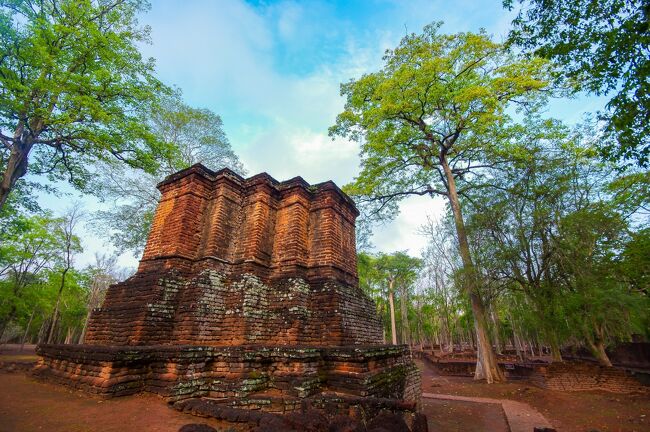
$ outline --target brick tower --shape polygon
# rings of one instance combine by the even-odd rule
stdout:
[[[417,401],[419,397],[419,374],[405,347],[383,345],[381,326],[372,301],[358,288],[354,228],[358,213],[352,201],[332,181],[311,186],[299,177],[280,183],[265,173],[245,179],[227,169],[215,172],[197,164],[167,178],[157,186],[162,194],[137,273],[128,280],[110,287],[103,305],[91,314],[84,345],[42,345],[37,348],[41,358],[35,370],[37,375],[109,397],[145,391],[161,394],[171,401],[200,397],[216,398],[232,406],[247,407],[252,399],[281,397],[283,410],[291,410],[302,400],[330,394]]]

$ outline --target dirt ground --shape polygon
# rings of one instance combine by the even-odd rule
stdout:
[[[217,421],[190,416],[169,408],[165,402],[157,396],[145,394],[105,400],[92,398],[64,387],[36,381],[22,373],[0,373],[0,432],[170,432],[176,432],[182,426],[189,423],[203,423],[208,424],[220,430],[234,430]]]
[[[464,396],[514,400],[528,404],[545,416],[559,432],[650,432],[650,395],[626,395],[603,392],[563,392],[540,389],[522,381],[514,381],[502,384],[489,385],[462,377],[439,377],[428,367],[419,362],[419,366],[423,369],[422,384],[423,392]],[[479,411],[467,413],[468,416],[480,415]],[[433,414],[434,418],[442,414]]]
[[[66,432],[155,432],[176,432],[183,425],[189,423],[205,423],[224,431],[233,431],[232,427],[217,421],[194,417],[174,411],[158,396],[145,394],[106,400],[93,398],[83,393],[61,386],[37,381],[20,371],[9,373],[2,371],[0,375],[0,432],[29,431]],[[601,392],[576,392],[572,393],[544,390],[522,382],[488,385],[468,378],[439,376],[421,362],[417,362],[423,371],[422,380],[423,392],[450,395],[514,400],[528,404],[540,412],[561,432],[650,432],[650,395],[623,395]],[[423,399],[423,411],[428,416],[430,432],[507,432],[508,427],[500,405],[448,400]],[[31,349],[20,353],[6,348],[0,351],[0,362],[32,362],[35,358]]]
[[[452,401],[432,399],[422,399],[422,410],[427,416],[429,432],[464,432],[468,431],[479,432],[509,432],[508,425],[506,421],[502,410],[498,405],[492,404],[482,404],[471,402]]]

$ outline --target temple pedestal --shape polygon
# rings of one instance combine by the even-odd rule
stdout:
[[[382,328],[375,305],[358,286],[354,232],[354,223],[358,213],[352,201],[331,182],[311,186],[299,178],[280,183],[263,173],[245,180],[227,169],[215,173],[197,165],[166,178],[159,186],[162,194],[137,274],[109,288],[102,306],[91,314],[84,345],[39,345],[40,360],[34,372],[37,376],[107,397],[132,394],[143,391],[159,394],[172,403],[198,397],[231,407],[280,412],[291,411],[309,401],[315,407],[336,407],[345,413],[346,404],[359,404],[361,399],[376,400],[380,406],[418,406],[420,391],[420,374],[405,346],[383,345]]]

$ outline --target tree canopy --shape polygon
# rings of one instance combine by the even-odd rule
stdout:
[[[562,74],[557,77],[576,90],[583,90],[599,95],[611,95],[607,108],[608,131],[617,139],[617,146],[605,139],[601,146],[604,156],[612,160],[634,161],[641,166],[648,166],[650,158],[650,83],[648,76],[650,69],[650,5],[645,0],[577,0],[568,2],[560,0],[505,0],[504,5],[512,10],[516,2],[522,5],[509,36],[510,43],[557,62],[561,67]]]
[[[344,189],[376,218],[394,217],[397,202],[410,195],[447,195],[447,180],[439,161],[445,157],[455,178],[467,181],[476,171],[493,163],[500,156],[498,144],[507,140],[511,119],[506,109],[510,104],[531,111],[544,101],[537,90],[547,89],[550,71],[548,63],[540,58],[525,59],[516,57],[483,33],[438,34],[440,23],[426,26],[422,35],[410,35],[404,38],[396,49],[387,51],[384,67],[379,71],[341,85],[341,94],[346,97],[345,111],[338,115],[336,125],[330,128],[330,135],[340,135],[361,141],[362,172]]]
[[[100,235],[110,238],[111,243],[121,252],[129,250],[138,255],[143,250],[160,195],[155,186],[167,176],[199,162],[214,171],[227,167],[243,175],[245,171],[239,159],[232,149],[223,129],[222,119],[210,110],[190,107],[182,101],[179,91],[170,96],[161,98],[154,106],[149,121],[151,130],[160,140],[168,145],[171,151],[157,157],[157,169],[151,173],[145,173],[119,163],[105,163],[100,166],[94,179],[91,183],[96,194],[103,200],[112,204],[107,210],[102,210],[96,213],[93,220],[95,229]]]
[[[46,175],[52,180],[66,180],[81,190],[86,186],[91,174],[90,167],[97,161],[119,160],[129,165],[154,172],[157,164],[156,156],[167,154],[170,150],[168,143],[158,139],[145,119],[158,95],[169,91],[154,75],[154,62],[143,58],[136,46],[149,40],[149,28],[138,25],[137,14],[148,7],[146,0],[49,0],[43,1],[3,0],[0,5],[0,140],[3,144],[0,153],[0,208],[15,185],[27,172]]]
[[[329,133],[362,141],[361,152],[362,172],[344,190],[359,199],[361,206],[376,219],[391,218],[396,214],[397,202],[410,195],[441,195],[447,198],[454,218],[460,255],[462,259],[466,291],[471,301],[479,343],[479,361],[477,365],[477,378],[485,376],[489,382],[502,380],[504,376],[498,368],[487,328],[485,306],[479,291],[459,199],[474,180],[496,164],[510,151],[510,141],[516,130],[507,109],[514,106],[532,112],[542,104],[552,71],[548,62],[540,58],[517,56],[500,44],[494,42],[484,33],[438,34],[440,22],[425,27],[423,33],[405,36],[396,49],[387,51],[382,69],[341,85],[341,94],[346,97],[345,111],[340,114]]]

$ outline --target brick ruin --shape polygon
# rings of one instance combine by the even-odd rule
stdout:
[[[84,345],[39,345],[35,375],[104,396],[115,396],[147,391],[162,395],[171,402],[201,397],[225,406],[281,412],[291,411],[309,401],[315,404],[343,400],[378,399],[405,402],[414,408],[419,401],[420,375],[405,346],[384,345],[374,304],[358,287],[354,227],[358,213],[352,201],[332,181],[311,186],[299,177],[280,183],[264,173],[245,179],[228,170],[213,172],[198,164],[171,176],[157,186],[162,194],[136,275],[109,288],[102,307],[92,312]]]
[[[615,367],[607,367],[599,365],[594,361],[579,361],[566,359],[561,362],[553,362],[549,359],[521,360],[515,356],[501,355],[498,362],[504,369],[506,376],[509,380],[518,380],[525,379],[531,384],[541,388],[560,391],[606,391],[614,393],[650,393],[650,374],[647,368],[633,368],[623,366]],[[437,356],[429,352],[420,351],[413,354],[426,362],[439,374],[443,376],[456,376],[473,377],[476,365],[476,358],[466,354]],[[641,358],[628,354],[627,357],[619,356],[628,360],[630,365],[638,366],[642,365]],[[648,347],[633,347],[634,351],[643,351]],[[619,351],[629,351],[624,348]]]

